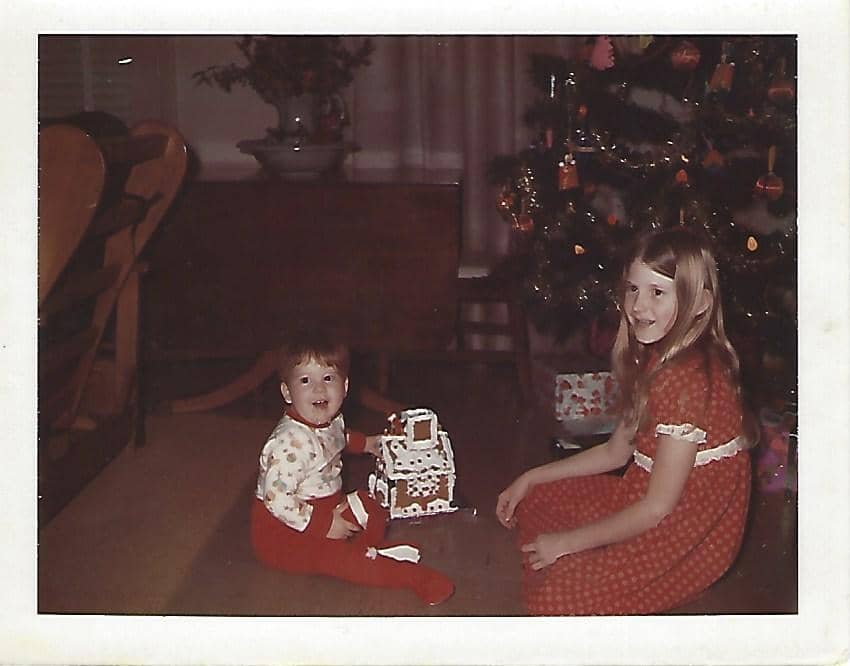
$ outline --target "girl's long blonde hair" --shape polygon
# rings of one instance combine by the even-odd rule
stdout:
[[[655,232],[639,237],[625,263],[617,294],[621,316],[617,335],[612,352],[612,367],[620,388],[620,399],[624,424],[637,428],[641,425],[649,390],[653,376],[674,359],[691,350],[700,350],[705,354],[714,354],[738,387],[739,359],[726,335],[720,298],[718,274],[715,260],[707,239],[682,227]],[[673,279],[678,304],[676,319],[670,331],[653,346],[658,352],[658,363],[647,373],[648,349],[637,341],[629,324],[625,310],[626,276],[634,261],[640,261],[652,270]],[[703,288],[710,293],[710,304],[704,312],[699,313]]]

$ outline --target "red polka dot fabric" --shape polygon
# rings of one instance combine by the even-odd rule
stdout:
[[[690,601],[717,580],[731,565],[740,547],[749,502],[751,470],[748,451],[742,452],[693,468],[676,508],[657,526],[630,540],[562,557],[541,571],[533,571],[524,561],[523,576],[523,596],[530,613],[537,615],[629,615],[650,614],[670,609]],[[635,437],[636,449],[654,460],[657,425],[693,425],[706,432],[706,441],[698,446],[699,451],[726,443],[741,434],[741,408],[733,385],[719,363],[695,353],[666,367],[658,373],[651,388],[647,406],[650,419]],[[574,528],[616,512],[644,496],[651,474],[631,462],[622,476],[607,474],[558,481],[534,487],[518,508],[518,544],[530,543],[538,534]]]

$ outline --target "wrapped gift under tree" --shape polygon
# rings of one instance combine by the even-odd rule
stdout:
[[[561,422],[567,432],[576,435],[592,435],[612,432],[616,424],[617,416],[617,385],[612,373],[605,371],[586,373],[562,373],[555,376],[554,410],[556,419]]]

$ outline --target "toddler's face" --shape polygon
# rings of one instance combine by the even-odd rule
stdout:
[[[653,270],[641,261],[634,261],[626,275],[625,312],[637,340],[645,345],[660,341],[672,328],[676,320],[677,312],[677,298],[673,279]]]
[[[348,380],[340,375],[335,368],[320,363],[312,359],[294,367],[287,381],[281,383],[281,391],[286,402],[291,403],[300,416],[311,423],[318,425],[327,425],[339,412],[348,389]]]

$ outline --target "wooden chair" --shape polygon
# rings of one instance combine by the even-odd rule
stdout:
[[[179,190],[187,165],[186,143],[176,130],[154,120],[136,125],[127,136],[96,140],[78,128],[63,124],[46,127],[39,133],[39,347],[38,370],[39,392],[39,470],[40,518],[49,519],[130,440],[135,439],[140,425],[138,397],[138,333],[141,254]],[[119,192],[104,192],[110,173],[123,170],[128,173]]]
[[[486,362],[508,362],[514,365],[519,396],[523,404],[531,404],[533,400],[530,345],[526,312],[516,285],[516,281],[507,262],[502,261],[493,268],[461,265],[458,278],[458,310],[456,334],[457,359]],[[482,321],[468,316],[469,306],[495,304],[505,307],[506,321]],[[510,349],[474,349],[467,343],[470,336],[477,336],[482,339],[494,337],[509,340]]]

